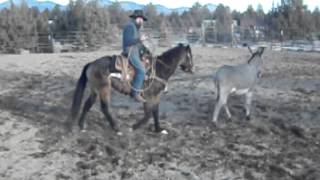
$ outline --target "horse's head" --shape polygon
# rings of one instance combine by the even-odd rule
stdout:
[[[189,73],[193,73],[193,58],[190,45],[188,45],[184,46],[183,44],[179,44],[180,47],[183,48],[184,52],[182,55],[183,56],[180,62],[180,67],[182,71]]]

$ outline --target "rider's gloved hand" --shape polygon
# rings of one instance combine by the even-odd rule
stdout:
[[[147,38],[148,37],[144,34],[143,33],[140,37],[140,41],[142,42],[146,40]]]

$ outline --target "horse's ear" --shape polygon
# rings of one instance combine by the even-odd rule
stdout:
[[[182,47],[183,45],[183,43],[179,43],[178,46]]]
[[[186,49],[190,51],[191,54],[191,47],[188,43],[185,47]]]

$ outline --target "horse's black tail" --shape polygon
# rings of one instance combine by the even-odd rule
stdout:
[[[74,93],[72,105],[71,112],[71,118],[74,120],[77,116],[79,112],[81,105],[82,99],[86,85],[88,78],[87,80],[86,72],[90,64],[88,63],[89,64],[85,65],[80,76],[79,80],[78,80],[76,88]]]

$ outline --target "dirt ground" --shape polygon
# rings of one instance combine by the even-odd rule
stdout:
[[[212,76],[216,69],[223,64],[238,64],[246,61],[249,57],[248,49],[239,49],[199,48],[193,47],[195,74],[186,74],[178,69],[169,82],[169,92],[162,96],[160,110],[160,124],[169,131],[168,135],[154,133],[151,129],[153,121],[144,127],[133,132],[129,131],[131,125],[143,116],[142,105],[134,102],[127,96],[112,91],[112,114],[119,123],[124,134],[123,136],[116,135],[105,122],[97,102],[88,115],[88,130],[83,133],[76,130],[71,134],[66,133],[64,124],[67,120],[75,84],[85,63],[107,54],[118,54],[118,51],[82,53],[47,54],[0,55],[0,180],[44,180],[59,179],[117,180],[121,179],[140,180],[287,180],[320,180],[320,54],[312,53],[276,52],[269,49],[265,52],[262,78],[254,93],[253,99],[251,121],[245,121],[243,97],[234,96],[230,98],[228,103],[233,117],[232,121],[228,121],[225,112],[221,111],[218,125],[214,126],[211,121],[213,109],[215,103]],[[165,49],[160,49],[158,54]]]

